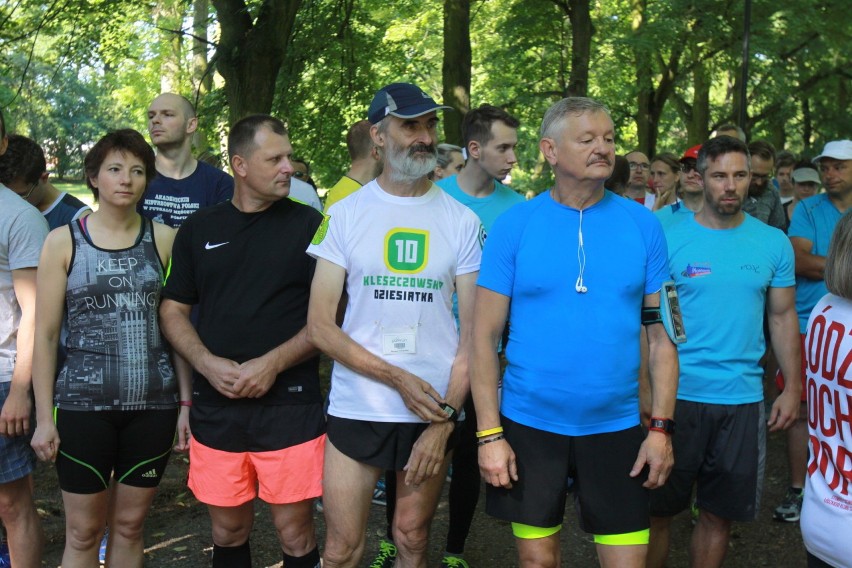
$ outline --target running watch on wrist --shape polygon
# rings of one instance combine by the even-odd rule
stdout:
[[[654,431],[658,431],[670,435],[674,434],[675,428],[675,421],[671,419],[651,418],[649,430]]]

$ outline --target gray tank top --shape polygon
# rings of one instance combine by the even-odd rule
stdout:
[[[120,250],[105,250],[94,245],[84,230],[86,218],[69,223],[73,246],[66,291],[66,305],[69,329],[66,345],[68,356],[57,380],[55,402],[59,408],[70,410],[133,410],[173,408],[177,406],[177,385],[168,350],[158,326],[158,309],[164,272],[154,241],[151,221],[143,218],[139,236],[132,247]]]

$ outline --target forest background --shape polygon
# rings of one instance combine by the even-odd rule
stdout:
[[[28,135],[43,145],[55,176],[79,179],[84,152],[109,129],[129,126],[145,132],[147,104],[161,91],[179,92],[195,103],[201,120],[195,150],[221,156],[228,125],[249,112],[269,112],[287,121],[295,152],[311,163],[313,177],[321,188],[331,187],[349,166],[343,137],[349,125],[362,118],[376,89],[393,81],[411,81],[458,111],[443,113],[441,140],[460,144],[460,123],[465,111],[485,102],[503,107],[521,120],[518,167],[513,172],[513,186],[521,191],[547,188],[551,177],[538,152],[538,129],[543,113],[552,102],[568,95],[588,95],[605,102],[612,111],[620,154],[638,148],[650,155],[667,150],[678,154],[704,139],[718,123],[739,122],[751,139],[764,138],[781,147],[812,157],[827,140],[850,137],[852,130],[852,67],[848,58],[852,41],[848,0],[745,0],[672,0],[48,0],[4,0],[0,5],[0,100],[10,131]]]

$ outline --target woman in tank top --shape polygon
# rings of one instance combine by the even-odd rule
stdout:
[[[98,548],[105,525],[110,527],[106,556],[106,566],[141,567],[143,562],[143,524],[170,454],[179,412],[182,424],[188,424],[188,407],[191,394],[189,367],[176,357],[177,374],[157,323],[160,292],[170,259],[175,230],[144,218],[137,211],[137,204],[156,173],[154,152],[138,132],[129,129],[114,131],[99,140],[84,159],[86,181],[99,205],[93,214],[52,231],[45,242],[38,271],[34,380],[37,426],[31,443],[39,458],[56,462],[66,517],[66,541],[62,564],[66,568],[98,566]],[[61,370],[56,369],[56,355],[62,318],[68,314],[67,358]],[[179,428],[176,449],[185,449],[189,432],[187,426]]]

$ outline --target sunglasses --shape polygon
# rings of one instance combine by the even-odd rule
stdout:
[[[293,174],[294,177],[302,179],[305,175],[305,173],[300,171],[294,171]]]
[[[29,188],[27,192],[23,194],[18,193],[17,195],[19,195],[22,199],[27,200],[28,200],[31,195],[34,191],[35,189],[38,185],[39,181],[38,180],[32,184]]]
[[[683,162],[680,167],[681,171],[685,174],[687,174],[693,171],[697,171],[697,162]]]
[[[640,172],[648,170],[650,166],[650,164],[634,162],[629,162],[629,169],[632,171],[638,170]]]

